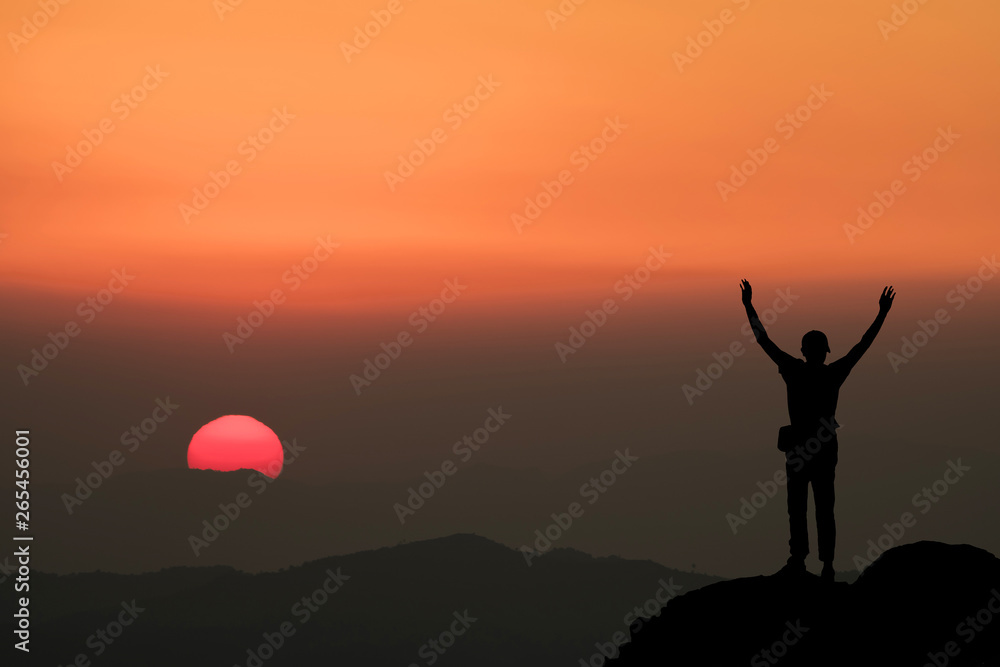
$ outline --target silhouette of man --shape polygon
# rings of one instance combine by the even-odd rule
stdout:
[[[855,365],[869,348],[880,330],[895,296],[892,286],[885,287],[879,299],[879,313],[860,341],[843,357],[829,364],[824,363],[830,350],[826,335],[819,331],[810,331],[803,336],[801,350],[805,361],[785,353],[769,338],[752,304],[752,291],[748,280],[741,282],[742,300],[756,340],[776,365],[787,387],[787,403],[793,436],[790,450],[786,452],[787,502],[790,533],[790,555],[782,573],[805,573],[805,559],[809,552],[807,521],[808,485],[812,484],[816,515],[819,558],[823,563],[822,578],[832,582],[834,575],[833,563],[836,539],[834,479],[839,447],[836,432],[835,412],[841,386]]]

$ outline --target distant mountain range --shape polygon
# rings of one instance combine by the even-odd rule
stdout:
[[[728,580],[669,569],[652,562],[592,557],[571,549],[555,549],[527,563],[522,553],[478,536],[463,534],[322,559],[274,572],[249,574],[226,567],[174,568],[138,575],[95,573],[63,575],[35,574],[31,582],[32,664],[133,666],[226,665],[249,667],[402,665],[412,667],[448,666],[591,667],[736,666],[841,667],[1000,666],[1000,559],[974,546],[922,542],[889,549],[854,583],[825,584],[814,575],[774,575]]]
[[[63,575],[36,574],[32,582],[33,664],[70,665],[81,654],[94,665],[165,666],[192,665],[293,666],[330,665],[502,665],[539,666],[591,664],[625,638],[629,624],[638,617],[658,613],[661,603],[720,579],[666,568],[654,562],[592,557],[571,549],[554,549],[528,563],[522,553],[481,537],[465,534],[317,560],[275,572],[248,574],[226,567],[174,568],[138,575],[95,573]]]
[[[783,563],[786,537],[784,490],[747,480],[766,480],[769,463],[724,460],[708,452],[639,460],[595,495],[580,488],[608,464],[556,474],[479,464],[448,478],[401,520],[395,505],[427,479],[345,480],[315,485],[284,477],[271,481],[252,471],[165,470],[133,473],[117,472],[77,494],[71,486],[34,486],[31,602],[34,660],[61,665],[92,659],[94,665],[396,665],[602,665],[628,638],[637,616],[654,616],[668,599],[667,612],[649,622],[623,651],[623,665],[663,664],[663,643],[683,640],[696,648],[687,665],[728,646],[739,659],[697,664],[746,664],[745,650],[768,638],[776,619],[791,608],[817,614],[804,600],[816,586],[811,579],[792,585],[769,576],[727,581],[697,572],[692,554],[710,555],[714,562],[770,574]],[[949,614],[959,603],[938,593],[980,571],[995,575],[986,552],[892,561],[889,554],[908,553],[906,544],[929,532],[956,543],[951,534],[974,535],[998,500],[997,456],[980,450],[962,459],[968,470],[945,486],[934,485],[948,465],[940,453],[916,452],[905,464],[888,469],[863,468],[838,481],[839,566],[849,566],[857,553],[875,561],[847,594],[833,593],[831,608],[846,614],[900,614],[921,608],[914,601],[928,585]],[[725,516],[758,490],[768,498],[734,535]],[[924,488],[938,488],[938,499],[921,514],[910,497]],[[932,638],[945,637],[955,623],[935,615]],[[2,587],[12,586],[9,561],[0,560]],[[905,510],[918,517],[904,528],[894,524]],[[670,569],[666,563],[692,562],[691,570]],[[857,575],[841,573],[835,592]],[[523,544],[537,546],[543,553],[524,553]],[[989,549],[996,531],[986,531],[984,541]],[[627,557],[601,556],[617,549]],[[966,650],[963,661],[980,655]]]

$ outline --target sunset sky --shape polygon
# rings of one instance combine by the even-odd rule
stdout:
[[[734,270],[767,279],[931,275],[965,270],[998,240],[990,176],[997,155],[995,2],[927,5],[885,39],[877,22],[891,17],[892,3],[668,3],[587,3],[553,29],[546,14],[557,2],[409,2],[349,64],[341,46],[386,3],[244,3],[223,14],[207,0],[149,7],[123,2],[67,3],[38,33],[0,62],[7,98],[0,120],[4,129],[3,282],[58,291],[87,289],[115,267],[127,266],[143,276],[130,291],[136,299],[205,300],[224,306],[257,298],[323,234],[342,244],[335,271],[322,271],[299,301],[319,301],[327,308],[392,308],[397,301],[418,299],[455,271],[478,283],[477,298],[500,292],[522,299],[548,299],[597,281],[611,268],[631,268],[649,244],[664,244],[674,255],[669,272],[730,279]],[[843,227],[895,179],[905,180],[906,192],[871,229],[851,242]],[[518,232],[510,218],[565,168],[575,180],[534,223]],[[448,139],[392,193],[383,175],[437,127]],[[725,202],[716,184],[771,136],[781,148]],[[241,173],[187,225],[179,209],[231,159],[240,162]],[[80,165],[59,179],[52,165],[106,117],[115,127]],[[628,126],[581,174],[571,154],[598,136],[610,116]],[[914,183],[903,164],[932,145],[942,127],[961,137]],[[733,19],[700,56],[678,67],[675,55],[726,9]],[[295,116],[251,162],[238,147],[270,121],[275,107]],[[807,101],[815,85],[832,94],[789,138],[774,125]],[[455,130],[444,112],[475,92],[482,76],[500,84]],[[4,6],[5,26],[14,32],[37,4],[17,1]],[[114,101],[144,82],[154,83],[134,110]],[[146,76],[147,66],[166,73],[159,82]]]
[[[1000,248],[997,196],[1000,4],[986,0],[917,3],[911,16],[889,0],[826,2],[587,2],[562,17],[557,0],[289,1],[68,2],[43,21],[37,1],[9,0],[0,13],[7,44],[0,65],[5,100],[0,115],[0,253],[6,382],[20,415],[49,432],[61,454],[41,464],[54,478],[73,479],[166,394],[185,405],[152,446],[129,460],[132,470],[183,465],[183,447],[201,425],[226,413],[253,415],[285,438],[329,442],[302,477],[440,459],[440,449],[494,404],[521,406],[521,422],[495,460],[508,465],[560,468],[605,457],[625,433],[657,451],[748,446],[747,431],[772,455],[772,432],[784,421],[784,386],[765,357],[743,333],[738,280],[749,278],[762,311],[785,289],[799,297],[773,334],[783,348],[796,355],[801,334],[814,327],[829,332],[834,359],[856,342],[875,316],[882,286],[895,285],[898,302],[840,410],[860,436],[883,437],[882,419],[897,420],[892,441],[933,446],[957,423],[979,444],[996,430],[984,412],[995,396],[1000,281],[988,261]],[[736,340],[750,350],[712,391],[690,405],[680,389]],[[417,339],[383,377],[359,395],[349,379],[403,330]],[[621,309],[565,364],[553,348],[609,297]],[[886,359],[939,308],[953,318],[906,368],[892,369]],[[38,376],[25,383],[18,368],[72,320],[83,330]],[[285,301],[253,336],[229,350],[224,335],[277,290]],[[468,287],[425,332],[414,333],[412,314],[442,294],[448,280]],[[108,287],[116,270],[135,276],[91,322],[77,305]],[[619,282],[646,264],[652,250],[670,255],[626,301]],[[988,278],[961,312],[947,296],[978,274]],[[420,145],[434,147],[409,174],[398,169]],[[911,416],[933,406],[940,419],[917,425]],[[386,24],[365,42],[357,35],[380,17]],[[858,229],[859,208],[884,212]]]

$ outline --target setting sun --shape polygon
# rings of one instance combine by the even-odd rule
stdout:
[[[253,418],[241,415],[228,415],[214,420],[203,426],[196,432],[189,445],[187,458],[189,467],[193,469],[208,469],[222,471],[230,471],[242,469],[254,469],[274,479],[280,474],[283,466],[283,452],[280,440],[270,428]]]

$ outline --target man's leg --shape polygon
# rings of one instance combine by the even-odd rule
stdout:
[[[787,507],[789,518],[790,537],[789,541],[790,553],[789,564],[797,563],[803,563],[809,552],[807,521],[807,509],[809,477],[806,466],[796,472],[792,466],[786,464],[787,492]]]
[[[824,576],[832,578],[833,572],[833,564],[836,542],[836,528],[834,511],[835,499],[834,483],[836,461],[821,461],[812,478],[816,515],[819,558],[824,562]]]

